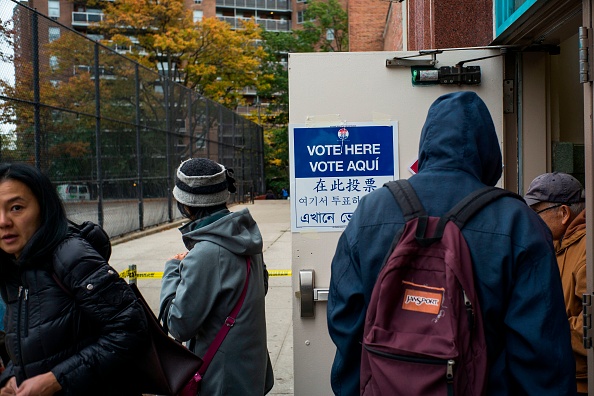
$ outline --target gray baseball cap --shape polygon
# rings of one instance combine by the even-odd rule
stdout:
[[[547,173],[537,176],[531,183],[524,199],[529,206],[542,202],[546,202],[568,204],[583,202],[585,197],[583,187],[579,181],[569,174],[557,172]]]

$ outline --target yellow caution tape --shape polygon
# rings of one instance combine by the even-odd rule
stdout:
[[[163,277],[163,272],[140,272],[129,270],[125,270],[119,273],[120,278],[143,279],[159,279]],[[275,270],[269,269],[268,272],[270,277],[288,276],[292,276],[292,270]]]
[[[159,278],[159,279],[163,277],[163,272],[143,272],[141,273],[137,273],[137,278]]]
[[[270,277],[285,276],[292,276],[292,271],[290,270],[276,270],[268,269],[268,272]]]

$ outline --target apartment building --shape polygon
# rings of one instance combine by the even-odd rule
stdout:
[[[215,17],[227,23],[234,29],[240,28],[241,21],[253,18],[263,30],[274,32],[289,32],[294,29],[298,29],[304,20],[303,16],[306,5],[306,0],[185,0],[186,7],[192,11],[194,21],[199,21],[207,17]],[[234,110],[243,115],[258,114],[269,104],[259,98],[255,89],[246,87],[243,92],[246,101],[245,105],[239,106]],[[280,61],[286,65],[288,54],[281,54]]]

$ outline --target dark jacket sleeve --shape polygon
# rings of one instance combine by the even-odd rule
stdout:
[[[508,284],[510,289],[507,299],[507,308],[504,314],[504,328],[498,337],[492,334],[491,339],[498,339],[505,342],[504,350],[491,361],[490,392],[495,394],[574,395],[576,390],[575,375],[575,363],[572,352],[568,320],[566,316],[559,272],[552,245],[544,238],[540,241],[533,237],[523,253],[515,258],[516,266],[512,281]],[[532,234],[538,234],[537,228],[532,228]]]
[[[0,388],[4,387],[9,379],[14,376],[14,367],[12,361],[10,361],[0,376]]]
[[[267,269],[266,265],[263,260],[263,271],[264,287],[265,295],[267,295],[269,282],[269,273]]]
[[[54,374],[64,390],[64,395],[77,395],[84,394],[84,389],[89,389],[96,384],[98,390],[106,382],[123,384],[129,368],[141,350],[148,344],[147,321],[141,306],[131,289],[112,267],[85,241],[77,237],[71,237],[56,249],[54,260],[54,270],[66,289],[71,291],[81,316],[98,334],[96,340],[83,348],[77,353],[58,364],[51,370]]]
[[[554,252],[551,233],[540,217],[518,200],[511,198],[504,198],[484,209],[463,231],[473,257],[475,277],[480,300],[489,358],[489,395],[573,395],[576,389],[575,376],[575,362],[572,355],[568,320],[566,315],[559,271]],[[485,223],[493,225],[494,233],[477,226]]]
[[[340,237],[331,266],[331,277],[327,313],[328,328],[330,336],[336,346],[336,353],[331,372],[331,385],[335,394],[342,396],[359,395],[361,344],[365,315],[365,306],[363,288],[363,281],[360,275],[359,266],[352,248],[349,244],[345,232]]]

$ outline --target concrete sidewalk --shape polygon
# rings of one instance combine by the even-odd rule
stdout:
[[[293,336],[291,295],[291,276],[272,276],[269,280],[269,287],[266,304],[268,347],[275,375],[275,384],[269,395],[294,395],[293,360]],[[110,264],[120,272],[127,270],[129,265],[136,264],[138,273],[149,272],[162,272],[166,259],[186,250],[176,223],[173,228],[164,227],[158,232],[139,233],[134,237],[115,239]],[[258,200],[253,204],[231,206],[230,210],[235,211],[247,207],[259,226],[264,242],[264,259],[269,270],[291,270],[290,201],[280,200]],[[161,278],[140,279],[137,285],[154,312],[158,310]]]

